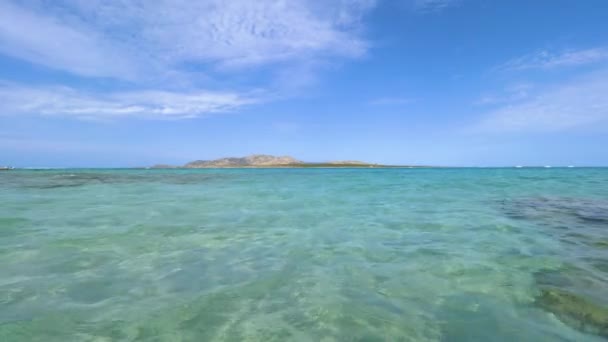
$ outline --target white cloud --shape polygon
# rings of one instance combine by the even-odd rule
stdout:
[[[375,6],[376,0],[338,0],[329,2],[322,0],[209,0],[203,1],[169,0],[55,0],[0,0],[0,53],[43,66],[81,76],[110,78],[131,81],[131,85],[143,89],[123,93],[94,91],[94,84],[85,91],[73,87],[29,87],[0,81],[0,114],[24,114],[57,115],[93,118],[131,116],[185,118],[232,110],[260,100],[258,95],[240,91],[209,91],[210,85],[232,84],[230,77],[235,76],[238,85],[247,84],[254,89],[277,88],[286,93],[292,88],[313,82],[320,66],[327,65],[336,58],[355,58],[365,54],[370,46],[362,37],[362,17]],[[247,78],[253,67],[268,73],[268,77],[253,73],[253,84]],[[240,72],[217,76],[217,70]],[[166,91],[179,88],[187,90],[182,92]],[[266,101],[271,91],[264,91]],[[197,89],[203,83],[205,90]]]
[[[562,131],[585,128],[596,128],[607,127],[608,121],[608,71],[594,73],[587,77],[574,80],[541,91],[535,95],[528,96],[525,100],[505,105],[487,114],[476,128],[482,131],[500,132],[543,131]]]
[[[601,47],[579,50],[572,50],[558,53],[546,51],[545,50],[511,60],[497,69],[506,71],[513,70],[519,71],[533,69],[552,69],[564,67],[572,67],[608,61],[608,48]]]
[[[9,1],[0,3],[0,44],[2,53],[32,62],[86,76],[104,76],[130,79],[158,72],[162,74],[176,71],[186,64],[198,64],[224,68],[242,67],[281,62],[294,62],[333,56],[353,58],[364,54],[369,46],[359,35],[361,17],[374,6],[375,0],[343,0],[339,1],[305,0],[276,1],[272,0],[212,0],[204,1],[168,0],[146,1],[59,0],[55,1],[32,0],[19,4]]]
[[[92,94],[66,87],[53,87],[37,88],[25,87],[9,84],[0,84],[0,113],[7,114],[25,114],[69,116],[83,118],[112,118],[129,116],[151,118],[175,118],[179,119],[197,117],[216,113],[232,111],[245,105],[258,102],[259,98],[228,92],[197,91],[182,93],[150,90],[103,94],[96,93]]]
[[[9,1],[2,1],[0,5],[0,52],[16,58],[86,76],[104,76],[126,78],[131,78],[135,75],[136,66],[125,53],[115,47],[96,32],[81,27],[69,26],[55,18],[14,5]]]

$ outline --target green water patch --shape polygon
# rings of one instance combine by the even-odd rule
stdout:
[[[132,257],[149,253],[156,253],[170,247],[170,241],[164,240],[162,235],[153,234],[147,234],[137,231],[117,232],[108,232],[79,237],[67,238],[55,240],[42,247],[41,251],[45,253],[54,253],[58,254],[67,253],[71,251],[85,255],[95,253],[119,254],[123,257]]]
[[[27,219],[19,217],[0,217],[0,238],[16,236],[31,233],[32,232],[37,230],[30,226],[30,221]]]
[[[205,341],[217,339],[221,336],[232,337],[228,340],[243,340],[241,329],[232,328],[233,320],[240,315],[255,315],[255,308],[250,305],[251,299],[261,298],[267,295],[265,290],[269,284],[265,281],[261,283],[255,283],[228,291],[220,291],[201,296],[191,301],[164,305],[162,309],[150,312],[126,307],[123,312],[116,314],[114,318],[98,319],[93,314],[79,315],[84,311],[77,309],[59,310],[55,313],[37,317],[31,320],[24,320],[0,324],[0,341]],[[78,303],[88,305],[97,303],[115,295],[112,282],[104,279],[93,279],[76,283],[69,288],[70,298]],[[273,341],[282,341],[274,337]]]
[[[87,252],[78,250],[71,253],[64,252],[59,256],[57,256],[52,259],[46,261],[42,260],[41,261],[46,269],[46,271],[55,274],[71,274],[82,271],[93,271],[104,266],[109,265],[116,262],[116,257],[104,252]]]
[[[111,279],[101,276],[90,279],[74,282],[68,286],[67,291],[68,297],[76,303],[89,304],[94,304],[110,298],[116,298],[117,295],[124,294],[128,291],[129,287],[123,279]]]
[[[608,302],[606,295],[605,281],[594,274],[591,270],[570,265],[565,265],[561,268],[541,270],[535,273],[534,277],[539,290],[534,302],[536,306],[555,315],[560,321],[577,330],[585,333],[608,337]]]
[[[271,316],[273,298],[283,291],[297,272],[298,266],[293,264],[283,266],[281,270],[255,280],[227,288],[221,288],[187,302],[170,307],[152,314],[142,320],[131,323],[132,327],[124,326],[114,331],[122,331],[122,336],[136,333],[131,340],[136,341],[194,341],[225,340],[234,341],[249,340],[282,341],[287,340],[293,335],[289,328],[282,325],[278,322],[266,321],[265,317]]]
[[[385,308],[392,305],[387,299],[385,303],[365,300],[357,300],[352,293],[336,296],[334,284],[325,282],[327,275],[320,277],[312,276],[311,271],[302,261],[310,257],[305,251],[291,253],[287,258],[289,262],[273,273],[262,275],[254,280],[245,282],[239,285],[220,288],[189,302],[167,310],[160,311],[143,321],[137,323],[137,340],[220,340],[234,341],[251,340],[259,341],[312,340],[361,340],[378,341],[385,340],[387,336],[409,336],[404,328],[399,329],[399,310],[387,317]]]
[[[598,305],[589,299],[564,290],[553,288],[545,288],[540,290],[540,294],[536,299],[535,303],[540,307],[554,314],[562,321],[566,324],[574,328],[583,332],[599,335],[608,339],[608,306]]]
[[[0,324],[0,341],[24,341],[37,342],[74,340],[75,336],[68,333],[77,331],[78,327],[77,322],[73,317],[68,317],[61,315],[50,315],[45,317],[36,319],[29,321],[13,322]]]
[[[593,268],[601,272],[606,275],[606,279],[608,280],[608,258],[586,258],[585,261],[589,263]]]
[[[564,288],[578,286],[585,286],[589,285],[585,280],[586,278],[583,270],[571,266],[567,266],[563,268],[558,267],[550,269],[541,269],[533,274],[536,284],[542,287],[543,286],[559,287]]]
[[[535,317],[522,318],[519,311],[515,310],[513,306],[492,296],[481,293],[463,293],[443,298],[437,314],[441,329],[441,335],[439,341],[453,342],[470,341],[502,341],[506,342],[517,341],[537,341],[558,340],[552,331],[540,329],[533,327],[539,320]]]
[[[99,331],[100,335],[107,338],[134,341],[210,341],[214,340],[231,341],[253,340],[266,341],[287,341],[293,335],[287,328],[279,326],[275,327],[258,324],[248,324],[248,319],[263,317],[264,313],[256,311],[256,304],[252,299],[267,296],[266,290],[260,291],[259,286],[265,289],[265,284],[252,284],[227,291],[221,291],[204,295],[194,301],[168,308],[160,312],[150,315],[143,320],[134,322],[116,322],[109,331]]]
[[[605,240],[601,240],[593,242],[592,245],[595,247],[606,249],[608,249],[608,239],[603,239]]]
[[[129,234],[133,235],[137,235],[146,236],[155,235],[165,237],[173,237],[185,235],[190,235],[195,234],[199,232],[205,232],[206,228],[201,225],[186,224],[164,223],[149,223],[145,224],[140,224],[134,227],[129,230]]]

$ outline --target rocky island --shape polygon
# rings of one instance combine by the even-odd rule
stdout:
[[[294,158],[290,156],[278,156],[259,154],[242,157],[230,157],[212,160],[198,160],[190,162],[182,166],[174,166],[161,164],[153,166],[152,168],[316,168],[344,168],[355,167],[359,168],[368,167],[400,167],[398,166],[377,164],[358,161],[340,161],[318,162],[305,162]]]
[[[256,155],[251,155],[244,157],[230,157],[213,160],[199,160],[187,163],[183,168],[207,168],[230,167],[275,167],[279,166],[283,167],[288,166],[294,166],[303,164],[303,162],[289,156]]]

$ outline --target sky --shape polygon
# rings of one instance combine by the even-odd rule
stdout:
[[[119,0],[0,0],[0,164],[21,167],[136,167],[162,163],[180,165],[193,160],[257,154],[290,155],[303,161],[357,160],[387,164],[473,166],[551,165],[608,166],[608,2],[604,0],[249,0]]]

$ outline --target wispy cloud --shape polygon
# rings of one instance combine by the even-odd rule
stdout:
[[[70,25],[58,18],[14,4],[9,1],[1,1],[0,6],[0,53],[31,62],[85,76],[112,77],[132,79],[138,68],[126,49],[121,49],[98,32],[77,24]]]
[[[488,132],[563,131],[574,129],[605,127],[608,123],[608,71],[604,70],[588,76],[553,86],[528,97],[524,100],[507,104],[487,114],[477,126],[476,129]]]
[[[228,92],[195,91],[182,93],[153,90],[145,90],[115,93],[93,94],[67,87],[50,87],[38,88],[26,87],[10,84],[0,84],[0,114],[26,114],[68,116],[82,118],[99,118],[106,119],[122,117],[163,118],[173,118],[178,119],[198,117],[215,113],[228,112],[249,104],[261,101],[257,97]]]
[[[486,94],[482,96],[476,101],[472,104],[479,106],[487,106],[503,104],[508,103],[512,103],[517,101],[521,101],[529,97],[531,93],[535,86],[530,83],[518,83],[505,87],[502,92],[491,94]]]
[[[428,12],[437,11],[442,10],[448,7],[455,5],[462,0],[414,0],[414,7],[418,10]]]
[[[185,118],[235,110],[247,104],[260,101],[259,96],[242,89],[241,83],[268,95],[278,88],[288,93],[291,88],[311,83],[320,67],[336,60],[356,58],[366,54],[370,44],[363,38],[362,19],[375,5],[376,0],[341,0],[337,1],[309,0],[276,1],[272,0],[209,0],[203,1],[169,0],[148,1],[96,0],[30,0],[26,1],[0,0],[0,53],[41,66],[83,77],[126,81],[135,90],[127,92],[95,91],[95,85],[89,84],[88,91],[77,88],[89,80],[64,86],[38,88],[0,82],[0,114],[12,113],[104,118],[129,116]],[[211,91],[219,84],[223,85],[221,91]],[[227,84],[238,90],[225,91]],[[110,87],[117,83],[107,82]]]
[[[281,62],[294,62],[333,56],[350,58],[360,56],[366,52],[368,45],[359,35],[361,18],[374,4],[375,0],[348,0],[327,2],[318,0],[273,1],[269,0],[251,1],[247,0],[171,1],[166,0],[146,1],[59,0],[51,2],[33,0],[28,6],[7,0],[0,3],[0,44],[2,53],[35,63],[85,76],[103,76],[130,79],[149,75],[150,71],[165,73],[177,71],[185,65],[199,65],[222,69],[252,66]]]
[[[585,65],[608,61],[608,48],[600,47],[580,50],[572,50],[560,52],[552,52],[544,50],[540,51],[514,59],[498,67],[498,70],[507,71],[518,71],[534,69],[553,69],[565,67],[572,67]]]

